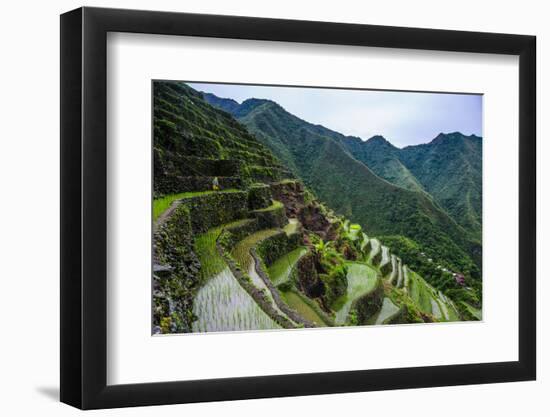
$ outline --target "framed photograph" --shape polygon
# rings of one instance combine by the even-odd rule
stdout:
[[[533,36],[82,7],[61,16],[61,401],[85,409],[534,380],[536,376],[536,337],[535,40]]]

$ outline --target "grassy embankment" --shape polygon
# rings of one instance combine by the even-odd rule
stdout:
[[[163,213],[170,207],[173,202],[181,199],[210,194],[217,192],[224,193],[238,192],[240,190],[234,189],[227,189],[222,191],[206,191],[188,192],[166,195],[160,198],[153,200],[153,220],[156,221],[159,216]]]

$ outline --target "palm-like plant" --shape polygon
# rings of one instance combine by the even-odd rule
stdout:
[[[334,265],[341,263],[343,259],[340,253],[334,248],[334,244],[332,241],[326,242],[322,239],[318,239],[320,240],[314,245],[315,253],[316,253],[320,263],[326,268],[324,269],[330,269]]]

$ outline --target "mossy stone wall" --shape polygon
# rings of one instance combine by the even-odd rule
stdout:
[[[280,201],[284,201],[285,197],[301,195],[303,204],[303,195],[304,190],[303,185],[300,181],[296,180],[291,180],[290,179],[270,184],[272,192],[274,198]]]
[[[154,259],[156,270],[153,275],[153,331],[159,333],[192,332],[192,324],[195,319],[193,312],[193,299],[200,284],[199,272],[200,268],[200,262],[193,248],[193,237],[190,212],[186,206],[180,205],[171,216],[156,232],[154,236]]]
[[[311,298],[317,298],[323,296],[325,290],[323,282],[321,280],[317,271],[315,255],[311,253],[309,253],[300,258],[297,264],[297,285],[300,291],[301,291],[307,296]]]
[[[222,235],[218,240],[222,246],[224,250],[229,252],[235,247],[238,242],[242,240],[246,237],[256,232],[259,228],[257,219],[247,219],[242,223],[235,226],[229,227],[224,230]]]
[[[270,187],[265,184],[255,184],[250,187],[248,193],[248,205],[250,210],[255,210],[265,208],[271,205],[271,200],[272,196]]]
[[[219,226],[246,217],[248,213],[247,198],[247,193],[243,191],[223,193],[222,192],[203,195],[192,197],[183,201],[182,204],[189,208],[191,226],[194,233],[202,233],[213,227]]]
[[[253,165],[248,165],[247,170],[248,174],[254,181],[268,183],[279,181],[285,178],[292,177],[294,175],[287,170],[283,168],[275,166]]]
[[[367,324],[372,317],[379,312],[382,307],[384,296],[384,292],[383,287],[379,279],[378,286],[373,291],[356,300],[352,306],[352,310],[356,311],[357,314],[358,324]]]
[[[259,226],[264,229],[277,228],[281,228],[285,226],[288,222],[284,206],[281,204],[274,203],[273,206],[265,209],[261,209],[250,212],[254,217],[258,219]]]
[[[297,233],[289,235],[282,231],[261,241],[257,246],[256,251],[265,263],[267,267],[271,266],[276,260],[297,248],[302,242],[301,235]]]
[[[212,190],[214,177],[188,176],[181,176],[165,175],[167,176],[160,177],[155,184],[155,196],[160,196],[170,194],[175,194],[185,192]],[[222,191],[226,189],[242,188],[242,180],[238,177],[217,177],[219,185]]]
[[[382,265],[380,265],[380,270],[383,275],[386,276],[390,274],[392,270],[392,266],[391,257],[390,255],[390,260],[386,263]],[[397,263],[396,261],[396,265],[397,267]]]

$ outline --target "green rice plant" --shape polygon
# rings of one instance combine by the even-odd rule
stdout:
[[[380,324],[385,324],[394,317],[400,312],[400,308],[392,302],[391,298],[385,297],[383,301],[382,307],[379,313],[373,321],[373,324],[379,325]]]
[[[264,229],[250,235],[238,243],[235,247],[232,252],[232,257],[239,263],[240,267],[244,270],[248,270],[249,266],[252,262],[252,257],[250,254],[250,249],[263,240],[280,232],[278,229]]]
[[[264,229],[250,235],[238,243],[232,251],[231,255],[237,262],[243,271],[246,271],[251,280],[252,284],[258,289],[264,293],[265,299],[280,315],[288,318],[284,312],[279,307],[275,301],[271,292],[264,281],[259,275],[253,258],[250,251],[254,247],[260,242],[280,232],[280,229]]]
[[[310,306],[304,300],[295,290],[291,290],[286,292],[282,292],[281,294],[284,301],[289,307],[297,311],[300,316],[313,323],[319,326],[326,326],[325,322],[319,314]]]
[[[199,235],[195,238],[194,247],[195,251],[198,256],[201,263],[201,278],[205,280],[215,275],[224,269],[226,266],[224,259],[218,252],[216,245],[216,241],[224,229],[237,226],[249,221],[246,219],[233,222],[211,229],[204,233]]]
[[[187,198],[219,192],[227,193],[236,192],[240,190],[234,189],[227,189],[222,191],[207,191],[187,192],[175,194],[166,195],[162,197],[153,200],[153,220],[156,221],[160,215],[166,211],[172,204],[175,201]]]
[[[271,211],[283,208],[284,207],[282,203],[278,201],[273,201],[273,202],[270,206],[263,208],[255,210],[253,211],[259,213],[264,212]]]
[[[280,328],[256,303],[252,298],[241,286],[227,267],[205,284],[199,291],[194,302],[193,311],[197,318],[193,325],[193,332],[209,332],[275,329]]]
[[[369,293],[375,289],[378,283],[378,272],[370,266],[362,263],[350,262],[348,265],[347,278],[348,282],[347,293],[335,303],[336,312],[335,319],[336,324],[341,325],[345,324],[352,305],[355,300]]]
[[[296,264],[303,255],[307,253],[307,248],[302,246],[288,253],[282,257],[278,259],[269,267],[268,272],[271,280],[276,287],[288,281],[290,277],[292,270]]]
[[[298,221],[298,219],[291,218],[288,223],[283,229],[287,236],[297,232],[300,225],[300,224]]]

